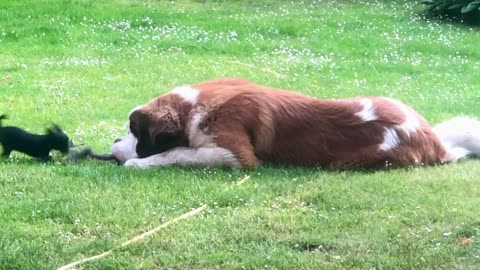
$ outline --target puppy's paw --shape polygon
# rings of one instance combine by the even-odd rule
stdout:
[[[133,158],[128,160],[124,163],[124,166],[130,168],[134,168],[143,169],[148,167],[148,163],[147,165],[142,159],[137,158]]]

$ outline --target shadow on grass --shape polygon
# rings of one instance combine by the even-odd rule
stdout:
[[[436,12],[424,12],[420,15],[424,15],[426,19],[439,21],[439,22],[451,24],[458,26],[480,27],[480,11],[476,12],[463,13],[459,10],[449,10],[444,13]]]

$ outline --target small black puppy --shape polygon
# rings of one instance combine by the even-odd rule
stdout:
[[[49,154],[52,149],[57,150],[63,153],[68,153],[70,144],[69,138],[57,125],[53,125],[53,127],[47,129],[45,135],[38,135],[29,133],[24,130],[17,127],[8,126],[2,128],[1,121],[8,118],[4,114],[0,116],[0,143],[3,147],[3,151],[2,158],[8,158],[11,152],[15,150],[44,161],[49,161],[51,158]]]

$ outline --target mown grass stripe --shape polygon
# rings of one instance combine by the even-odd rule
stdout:
[[[153,229],[139,235],[138,235],[131,239],[121,244],[119,247],[125,247],[134,243],[141,241],[150,236],[154,234],[162,229],[167,227],[177,222],[194,216],[200,213],[207,208],[206,204],[202,205],[202,206],[192,210],[177,217]],[[100,254],[73,262],[64,266],[59,267],[57,270],[65,270],[74,269],[74,267],[87,262],[97,260],[106,256],[110,255],[116,248],[109,250]]]
[[[196,208],[173,219],[159,226],[144,233],[140,234],[129,240],[121,244],[118,248],[122,247],[122,248],[135,243],[139,242],[165,228],[181,220],[189,218],[194,216],[200,213],[209,206],[205,204],[200,207]],[[97,260],[107,256],[111,254],[116,248],[107,251],[100,254],[83,259],[79,260],[58,268],[57,270],[67,270],[74,269],[74,267],[87,262]],[[243,185],[246,181],[250,179],[250,176],[247,175],[235,184],[237,186]]]

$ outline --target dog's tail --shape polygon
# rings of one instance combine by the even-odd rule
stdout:
[[[8,119],[8,118],[6,114],[2,114],[1,116],[0,114],[0,128],[2,125],[2,120]]]
[[[443,142],[449,153],[452,161],[454,161],[471,156],[480,156],[480,121],[476,119],[468,117],[456,117],[439,124],[434,127],[434,130]]]

